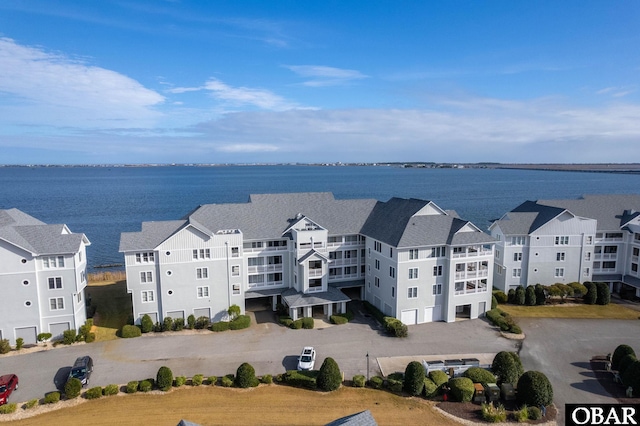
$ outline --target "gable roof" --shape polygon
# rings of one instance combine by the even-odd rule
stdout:
[[[492,224],[498,225],[505,235],[527,235],[532,233],[541,227],[565,212],[565,209],[551,206],[542,205],[535,201],[526,201],[507,213],[501,218],[497,220]]]

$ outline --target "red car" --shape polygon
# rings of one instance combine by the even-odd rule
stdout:
[[[18,377],[14,374],[9,374],[7,375],[0,376],[0,405],[6,404],[10,395],[14,390],[18,389]]]

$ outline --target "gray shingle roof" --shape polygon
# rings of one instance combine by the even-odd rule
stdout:
[[[377,423],[369,410],[365,411],[346,416],[335,420],[325,425],[326,426],[377,426]]]
[[[526,201],[506,214],[500,219],[494,222],[499,225],[502,231],[507,235],[528,235],[563,213],[565,209],[557,207],[542,205],[534,201]]]
[[[164,241],[178,230],[189,224],[184,220],[179,220],[175,221],[143,222],[141,232],[123,232],[121,235],[119,251],[124,252],[134,250],[153,250]]]
[[[7,210],[0,210],[0,238],[35,255],[46,255],[76,253],[80,248],[83,241],[88,245],[91,244],[83,233],[71,233],[64,224],[56,224],[48,225],[17,209],[9,209]]]

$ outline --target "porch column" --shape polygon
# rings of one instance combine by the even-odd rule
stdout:
[[[290,308],[289,310],[290,316],[293,321],[297,320],[298,309],[296,308]]]
[[[347,302],[341,302],[340,305],[340,313],[346,313],[347,311],[347,310],[346,306]]]
[[[304,308],[304,316],[307,317],[312,317],[313,315],[312,309],[314,309],[310,306],[308,306]]]
[[[325,310],[326,318],[330,318],[333,314],[333,303],[328,303],[330,304],[325,305]]]
[[[274,311],[274,313],[277,309],[277,303],[278,297],[279,296],[275,295],[273,296],[272,297],[272,311]]]

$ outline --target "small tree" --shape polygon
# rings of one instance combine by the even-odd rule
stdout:
[[[617,346],[612,355],[611,362],[611,369],[618,371],[619,369],[619,365],[621,361],[626,355],[630,354],[635,356],[635,352],[631,346],[624,344],[620,344],[622,345]]]
[[[156,378],[156,383],[159,389],[163,391],[168,391],[172,387],[173,381],[173,376],[172,372],[170,368],[165,366],[161,366],[158,371]]]
[[[405,370],[404,377],[404,390],[411,395],[415,396],[419,396],[422,392],[424,386],[425,374],[425,370],[421,363],[417,361],[411,361],[407,366]]]
[[[516,304],[516,299],[515,290],[512,288],[508,290],[508,296],[507,296],[509,305],[510,304]]]
[[[169,316],[168,316],[163,319],[162,327],[162,331],[171,331],[173,327],[173,319]]]
[[[619,375],[622,376],[626,370],[633,362],[637,361],[636,355],[632,354],[628,354],[622,358],[619,363],[618,370]]]
[[[640,396],[640,361],[636,360],[629,365],[621,376],[622,382],[625,387],[631,387],[633,390],[633,396]]]
[[[540,284],[536,284],[535,287],[536,301],[536,305],[542,305],[546,304],[546,295],[545,288],[544,286]]]
[[[525,291],[525,304],[529,306],[533,306],[537,304],[537,297],[535,291],[535,287],[533,286],[528,286]]]
[[[194,315],[192,314],[188,316],[187,321],[187,328],[190,329],[194,329],[195,327],[196,319]]]
[[[64,392],[67,399],[72,399],[76,398],[80,395],[82,388],[82,384],[80,380],[73,377],[68,379],[64,387]]]
[[[334,359],[330,357],[326,357],[319,371],[316,381],[317,386],[320,390],[327,391],[332,391],[336,390],[340,387],[342,380],[341,372],[338,365]]]
[[[151,332],[154,328],[154,324],[152,319],[151,318],[148,314],[145,314],[141,319],[141,329],[142,333],[147,333]]]
[[[68,345],[70,345],[76,342],[77,333],[75,329],[68,329],[63,332],[63,344]]]
[[[491,366],[492,371],[497,377],[500,384],[504,383],[517,384],[520,377],[523,373],[523,367],[518,355],[514,352],[502,351],[495,356]]]
[[[585,282],[584,284],[587,290],[586,294],[583,296],[583,300],[585,304],[587,304],[591,305],[596,304],[597,298],[597,292],[596,285],[592,282]]]
[[[543,373],[536,371],[527,371],[519,378],[517,385],[518,392],[517,393],[518,401],[523,404],[537,407],[550,405],[553,401],[553,388],[547,377]]]
[[[16,350],[21,350],[24,344],[24,339],[20,337],[16,339]]]
[[[231,321],[233,320],[240,315],[241,311],[240,307],[239,306],[234,304],[229,307],[227,312],[229,316],[229,320]]]
[[[0,354],[5,354],[10,352],[11,350],[11,348],[10,343],[8,339],[3,339],[1,340],[0,341]]]
[[[236,374],[235,380],[235,384],[237,387],[244,388],[254,387],[258,385],[259,381],[255,374],[255,370],[250,364],[245,362],[238,367]]]
[[[523,286],[518,286],[515,291],[515,298],[514,303],[517,305],[524,305],[525,303],[525,291]]]
[[[133,325],[124,325],[122,328],[121,333],[121,337],[124,338],[132,338],[141,336],[141,331],[140,327]]]
[[[601,305],[608,305],[610,302],[610,293],[609,284],[602,282],[595,283],[596,287],[596,304]]]

